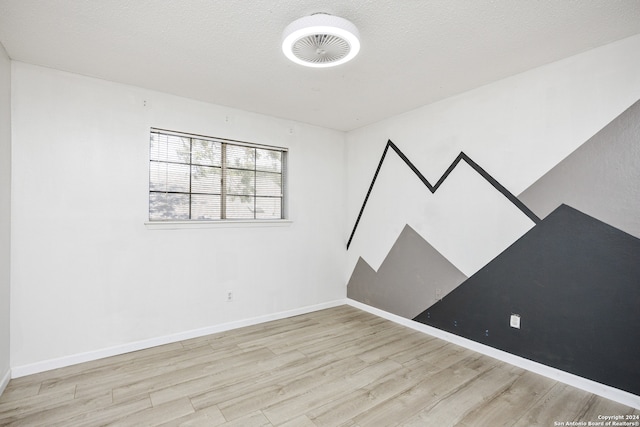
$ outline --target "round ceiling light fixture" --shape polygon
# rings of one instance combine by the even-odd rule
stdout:
[[[348,62],[356,56],[360,49],[359,33],[354,24],[343,18],[323,13],[317,13],[296,20],[287,26],[283,33],[282,49],[286,57],[298,64],[309,67],[332,67]]]

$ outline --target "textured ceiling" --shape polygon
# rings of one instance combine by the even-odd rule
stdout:
[[[640,0],[359,0],[313,0],[201,0],[179,1],[154,0],[0,0],[0,41],[12,59],[184,96],[209,102],[341,130],[350,130],[497,80],[640,32]],[[283,28],[295,19],[316,12],[324,12],[350,19],[360,29],[362,45],[360,55],[350,63],[330,69],[309,69],[289,62],[280,51],[280,40]]]

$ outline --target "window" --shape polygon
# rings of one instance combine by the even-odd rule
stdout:
[[[149,193],[149,221],[202,220],[219,220],[284,219],[284,196],[286,149],[162,130],[152,128],[150,138]]]

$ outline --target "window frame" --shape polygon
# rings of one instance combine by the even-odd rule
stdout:
[[[288,205],[288,148],[284,147],[255,143],[170,130],[152,127],[149,132],[148,148],[147,205],[145,227],[155,229],[200,228],[235,227],[276,226],[288,225],[292,222],[289,218]],[[179,193],[189,195],[189,215],[191,215],[191,199],[193,195],[199,195],[199,192],[193,192],[191,172],[193,166],[203,166],[193,162],[192,156],[193,140],[199,140],[210,141],[221,144],[221,152],[226,153],[226,146],[233,146],[246,147],[257,150],[266,150],[277,151],[281,153],[280,177],[281,181],[281,195],[272,197],[280,199],[280,218],[255,218],[255,213],[253,218],[225,218],[226,192],[226,183],[225,170],[237,168],[228,166],[224,153],[221,157],[220,172],[220,194],[210,194],[220,197],[221,218],[213,219],[180,219],[176,218],[162,219],[151,219],[151,202],[152,194],[162,194],[162,192],[152,190],[152,166],[154,162],[171,164],[171,161],[164,162],[152,159],[151,146],[151,139],[153,134],[158,134],[190,139],[190,151],[188,163],[184,162],[176,162],[177,164],[188,165],[190,170],[189,191]],[[255,207],[257,198],[262,196],[257,195],[257,184],[254,177],[260,172],[269,172],[259,170],[254,157],[253,169],[238,169],[246,171],[254,170],[253,194],[246,194],[253,198]]]

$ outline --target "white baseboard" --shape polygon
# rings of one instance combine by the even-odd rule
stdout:
[[[10,371],[10,377],[17,378],[50,370],[118,355],[162,345],[230,330],[308,313],[341,305],[348,304],[346,300],[342,299],[280,312],[265,315],[221,324],[135,342],[83,353],[43,361],[31,364],[13,367]]]
[[[583,390],[640,410],[640,396],[565,372],[482,344],[423,324],[367,305],[347,298],[347,304],[399,324],[461,346],[473,351],[492,357],[499,360]]]
[[[8,384],[10,379],[95,360],[207,335],[308,313],[347,304],[407,327],[444,340],[524,369],[640,410],[640,396],[636,395],[571,374],[464,338],[376,308],[350,299],[343,299],[231,322],[160,337],[130,343],[94,351],[87,352],[15,367],[6,372],[0,380],[0,396]]]
[[[0,396],[1,396],[9,383],[9,382],[11,378],[11,369],[8,369],[0,379]]]

